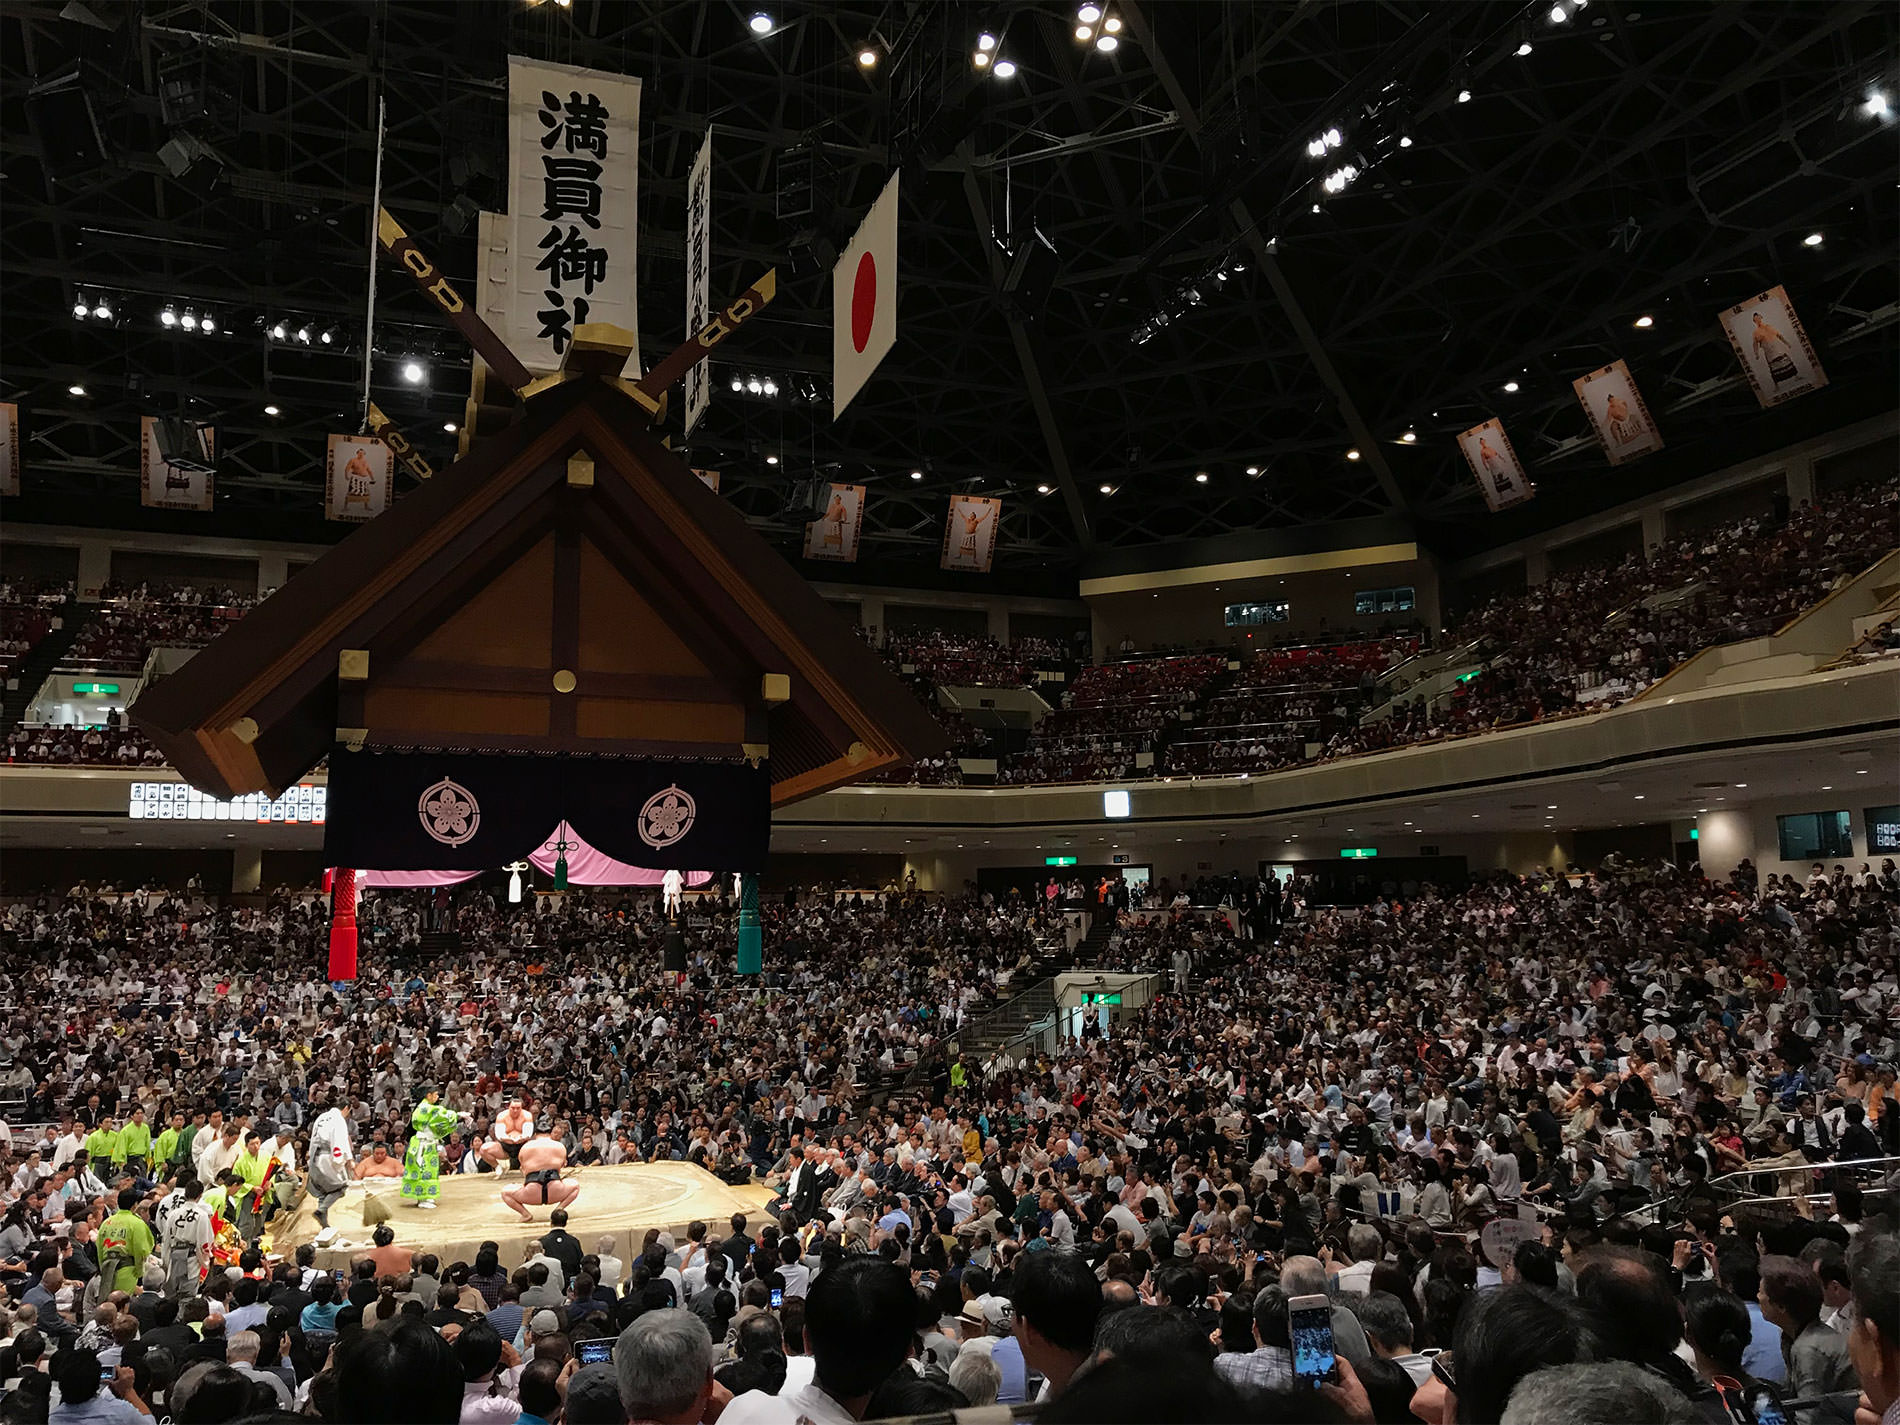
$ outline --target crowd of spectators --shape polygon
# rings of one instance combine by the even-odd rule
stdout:
[[[13,676],[19,665],[52,629],[55,614],[42,604],[4,601],[0,603],[0,680]]]
[[[1166,748],[1165,769],[1171,774],[1257,774],[1306,760],[1308,747],[1354,725],[1367,706],[1379,675],[1419,650],[1417,636],[1345,643],[1265,649],[1248,658],[1230,683],[1209,698],[1192,725],[1179,729]]]
[[[125,724],[115,708],[104,725],[62,725],[23,723],[8,733],[6,741],[6,762],[14,764],[161,768],[166,764],[162,753],[135,728]]]
[[[903,671],[914,671],[937,685],[1012,688],[1034,686],[1039,671],[1062,669],[1069,659],[1052,641],[1034,637],[1018,638],[1004,642],[988,636],[961,635],[934,631],[890,634],[885,646],[886,656]]]
[[[1337,756],[1600,710],[1631,698],[1696,653],[1720,643],[1770,633],[1895,548],[1900,479],[1892,479],[1799,507],[1786,520],[1748,519],[1667,540],[1650,551],[1557,573],[1537,588],[1492,600],[1462,618],[1445,639],[1446,646],[1474,645],[1485,661],[1481,674],[1430,707],[1401,700],[1388,727],[1376,722],[1330,738],[1324,755]]]
[[[1083,669],[1062,697],[1062,704],[1037,722],[1023,750],[1011,757],[998,778],[1007,783],[1069,782],[1120,779],[1146,773],[1139,756],[1151,753],[1182,720],[1191,717],[1208,685],[1226,671],[1228,659],[1224,653],[1121,659]]]
[[[980,1060],[937,1052],[964,1017],[1005,993],[1056,924],[1033,897],[810,896],[768,906],[771,973],[761,985],[732,975],[731,907],[716,904],[681,984],[661,972],[651,904],[606,893],[516,909],[469,890],[454,900],[462,951],[417,965],[405,960],[431,902],[413,893],[369,894],[361,910],[372,977],[353,988],[323,981],[321,903],[304,896],[233,908],[192,895],[71,893],[6,908],[14,951],[0,968],[0,1098],[12,1127],[0,1136],[0,1420],[235,1420],[283,1409],[324,1420],[838,1422],[1042,1398],[1042,1420],[1651,1421],[1821,1422],[1889,1411],[1900,1392],[1900,1263],[1885,1164],[1900,1148],[1895,1074],[1900,875],[1891,863],[1758,881],[1746,863],[1723,883],[1611,859],[1602,872],[1492,877],[1460,890],[1400,885],[1350,914],[1270,877],[1202,878],[1179,893],[1221,912],[1119,918],[1103,965],[1158,976],[1149,1003]],[[409,1109],[426,1082],[466,1119],[444,1148],[446,1172],[485,1171],[474,1149],[506,1095],[523,1093],[579,1162],[681,1159],[775,1191],[770,1212],[650,1238],[630,1262],[587,1240],[585,1199],[517,1264],[492,1246],[453,1263],[400,1245],[401,1219],[376,1231],[343,1281],[241,1242],[197,1272],[201,1171],[219,1180],[242,1237],[266,1231],[249,1173],[274,1156],[293,1185],[318,1110],[340,1108],[367,1175],[402,1156]],[[1313,1389],[1290,1349],[1289,1299],[1328,1298],[1336,1378]],[[610,1342],[607,1364],[580,1365],[584,1342]]]
[[[200,647],[206,645],[256,603],[256,597],[228,589],[208,589],[191,583],[171,585],[107,585],[101,588],[100,601],[87,618],[66,658],[74,664],[122,669],[142,668],[153,647]]]

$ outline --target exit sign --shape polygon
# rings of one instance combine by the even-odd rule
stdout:
[[[1468,683],[1477,677],[1484,669],[1478,668],[1457,676],[1456,681],[1461,684]]]
[[[1340,851],[1340,857],[1347,859],[1367,859],[1376,858],[1378,854],[1377,848],[1363,847],[1361,848],[1345,848]]]
[[[1072,866],[1077,864],[1077,856],[1045,856],[1045,866]]]
[[[116,683],[94,683],[74,683],[73,688],[73,695],[117,695],[120,691],[120,685]]]
[[[1699,840],[1699,828],[1691,828],[1689,832],[1689,838],[1693,841]]]

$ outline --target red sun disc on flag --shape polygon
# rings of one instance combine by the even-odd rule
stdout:
[[[851,313],[851,337],[854,349],[857,353],[863,353],[870,339],[877,303],[877,278],[876,265],[872,253],[867,251],[861,255],[854,279]]]

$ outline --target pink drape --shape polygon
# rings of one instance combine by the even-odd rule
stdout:
[[[558,857],[551,844],[564,839],[567,843],[568,881],[574,885],[658,886],[663,883],[664,871],[638,867],[615,860],[583,841],[564,820],[549,841],[526,858],[534,867],[552,876]],[[373,888],[407,888],[449,886],[475,878],[481,872],[463,871],[387,871],[367,870],[360,875],[359,882]],[[706,871],[684,872],[684,884],[693,888],[711,881],[713,873]]]

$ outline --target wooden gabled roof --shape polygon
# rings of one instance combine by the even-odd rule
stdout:
[[[944,733],[913,696],[795,570],[649,432],[643,409],[608,380],[583,373],[531,398],[521,423],[499,433],[318,560],[173,675],[141,694],[130,715],[192,784],[219,797],[284,789],[341,741],[363,745],[614,756],[731,758],[768,752],[776,806],[945,750]]]

